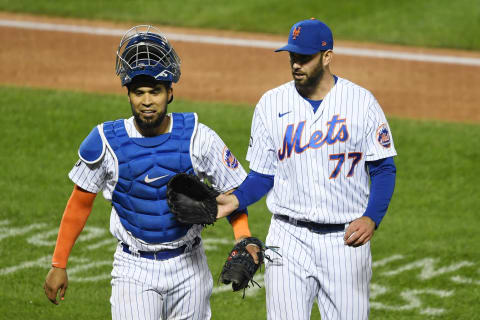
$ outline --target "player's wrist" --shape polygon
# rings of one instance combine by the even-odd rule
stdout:
[[[244,234],[240,236],[235,238],[235,243],[237,243],[243,240],[244,239],[251,237],[251,235],[248,235]]]
[[[232,212],[236,210],[240,207],[240,203],[242,198],[242,193],[238,189],[231,193],[232,194],[228,195],[229,199],[229,205],[232,210]]]
[[[52,263],[51,267],[57,269],[61,269],[66,270],[66,265],[65,267],[61,266],[53,265]]]
[[[377,228],[377,226],[378,226],[376,221],[371,217],[366,215],[362,216],[367,219],[366,220],[372,227]]]
[[[375,229],[378,228],[380,221],[378,221],[377,217],[371,215],[371,214],[367,212],[361,217],[363,218],[371,224]]]
[[[238,209],[240,204],[238,197],[235,194],[231,193],[233,194],[229,195],[231,198],[231,206],[233,210],[231,211],[234,211]]]

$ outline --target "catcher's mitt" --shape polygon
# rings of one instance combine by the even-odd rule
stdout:
[[[264,262],[264,258],[270,261],[270,258],[264,254],[266,249],[271,249],[276,252],[277,247],[266,247],[258,238],[251,237],[240,240],[234,247],[230,253],[224,265],[219,280],[226,285],[232,283],[232,288],[234,292],[249,287],[249,282],[259,285],[252,278],[260,266]],[[257,253],[259,261],[256,265],[253,258],[247,250],[246,248],[249,244],[253,244],[259,247],[260,250]]]
[[[186,224],[201,224],[205,225],[215,223],[218,210],[216,198],[220,193],[201,181],[197,176],[185,173],[181,173],[174,176],[167,184],[167,202],[171,211],[179,222]]]

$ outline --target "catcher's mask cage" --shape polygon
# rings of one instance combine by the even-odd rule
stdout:
[[[160,32],[157,28],[149,25],[139,25],[128,30],[121,39],[117,52],[116,65],[116,73],[121,79],[122,86],[129,84],[135,76],[142,75],[148,75],[159,81],[178,82],[180,75],[180,59],[170,43]]]

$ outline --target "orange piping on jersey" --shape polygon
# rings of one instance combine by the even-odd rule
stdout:
[[[336,163],[335,169],[331,174],[329,178],[329,179],[333,179],[337,178],[343,166],[343,164],[345,161],[345,153],[340,153],[338,154],[330,154],[329,156],[329,160],[338,160],[337,165]],[[332,156],[341,156],[344,155],[340,159],[332,158]]]
[[[336,114],[334,115],[333,115],[331,120],[327,122],[328,130],[324,140],[329,145],[335,144],[337,141],[342,142],[346,142],[349,138],[350,137],[347,126],[346,125],[346,118],[340,119],[338,118],[340,114]],[[337,123],[343,123],[335,136],[336,137],[333,137],[334,131],[335,133],[335,128]]]
[[[302,135],[306,120],[305,120],[298,123],[296,130],[295,128],[295,124],[289,124],[286,129],[284,135],[282,148],[278,150],[277,155],[279,160],[282,161],[287,158],[290,158],[293,151],[298,154],[298,153],[302,153],[304,148],[308,148],[308,145],[302,147],[301,144]],[[292,134],[289,141],[287,141],[287,134]],[[299,152],[296,150],[298,146],[301,151]],[[295,129],[295,133],[294,130]]]
[[[303,147],[301,142],[306,120],[299,122],[295,128],[295,124],[289,124],[285,130],[282,144],[282,148],[278,150],[277,155],[280,162],[287,158],[290,158],[293,151],[297,154],[300,154],[304,152],[308,149],[317,149],[321,147],[325,144],[332,145],[338,142],[344,142],[348,140],[350,136],[346,124],[346,118],[342,119],[338,119],[339,115],[334,115],[331,120],[327,122],[328,129],[326,135],[324,136],[321,130],[314,131],[310,137],[309,141]],[[340,128],[335,133],[336,125],[341,124]]]
[[[363,157],[363,153],[361,152],[352,152],[348,153],[348,158],[351,159],[353,158],[354,159],[352,163],[351,167],[347,175],[347,177],[352,177],[354,174],[354,170],[357,165],[361,160]]]

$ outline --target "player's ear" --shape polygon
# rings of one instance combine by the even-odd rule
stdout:
[[[323,60],[323,66],[326,67],[331,63],[333,56],[333,51],[331,50],[327,50],[323,53],[323,57],[322,62]]]
[[[170,87],[167,87],[167,90],[168,104],[172,102],[173,100],[173,90],[172,86],[168,86]]]

